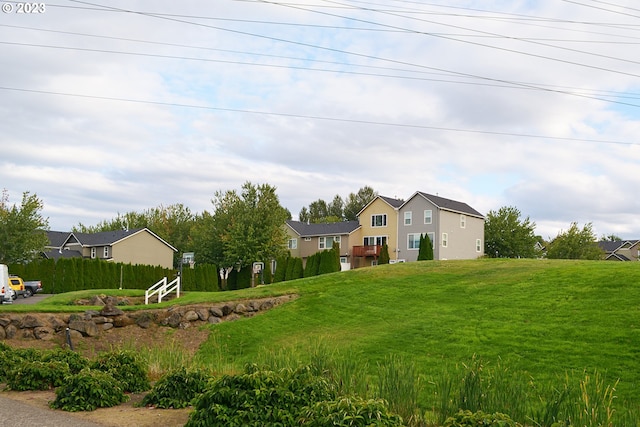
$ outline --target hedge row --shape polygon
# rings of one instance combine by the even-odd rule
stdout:
[[[177,270],[157,266],[137,265],[110,262],[94,259],[72,258],[63,258],[56,261],[49,259],[38,260],[27,264],[9,264],[9,273],[22,277],[24,281],[35,280],[41,280],[44,293],[60,293],[91,289],[117,289],[121,286],[125,289],[146,289],[165,277],[172,281],[177,275]],[[219,291],[217,267],[212,264],[196,265],[194,269],[184,268],[182,272],[182,290],[187,291]]]

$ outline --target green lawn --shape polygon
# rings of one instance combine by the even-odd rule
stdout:
[[[529,374],[537,381],[556,381],[567,373],[600,372],[612,385],[618,378],[617,395],[629,401],[636,401],[640,380],[640,263],[533,260],[475,260],[471,261],[435,261],[381,266],[299,280],[270,286],[269,290],[282,292],[288,289],[299,292],[300,298],[286,305],[254,318],[216,325],[208,343],[200,349],[200,358],[240,370],[245,363],[259,360],[267,353],[276,353],[289,349],[302,360],[320,343],[367,364],[373,374],[378,364],[394,353],[415,361],[418,372],[427,379],[437,376],[445,367],[469,362],[474,355],[488,364],[504,364],[512,370]]]

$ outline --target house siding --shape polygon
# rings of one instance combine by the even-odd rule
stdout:
[[[409,249],[408,244],[408,239],[410,234],[421,234],[434,233],[434,259],[439,259],[440,250],[438,242],[440,242],[439,229],[440,218],[438,214],[438,208],[430,202],[422,198],[414,197],[403,205],[399,213],[399,217],[401,220],[399,238],[399,259],[404,259],[408,262],[417,261],[418,249]],[[424,224],[424,210],[432,210],[432,224]],[[411,225],[405,225],[404,220],[405,212],[412,211],[412,220]]]
[[[159,265],[165,268],[173,268],[173,250],[159,240],[147,231],[142,231],[113,244],[111,248],[111,258],[116,262],[122,262],[135,264],[154,265]],[[98,255],[103,256],[102,251],[98,248]]]
[[[389,255],[391,260],[398,260],[397,248],[399,248],[398,235],[399,220],[398,211],[383,200],[378,197],[360,213],[359,220],[361,225],[360,232],[360,241],[353,246],[364,245],[364,237],[381,236],[387,237],[387,243],[389,250]],[[378,227],[372,227],[371,222],[372,215],[386,215],[387,217],[387,222],[386,226]]]

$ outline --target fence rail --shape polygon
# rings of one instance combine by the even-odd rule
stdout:
[[[167,277],[165,277],[149,288],[147,290],[145,293],[145,305],[149,305],[149,299],[153,296],[157,294],[157,302],[160,303],[164,297],[172,292],[176,291],[176,298],[180,298],[180,275],[170,282],[169,283]]]

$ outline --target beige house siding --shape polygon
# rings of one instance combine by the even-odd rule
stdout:
[[[440,211],[440,224],[438,248],[438,259],[443,260],[447,259],[451,260],[460,259],[473,259],[482,256],[484,251],[484,220],[479,218],[454,212],[446,211]],[[476,240],[480,240],[480,249],[479,253],[476,248]],[[444,237],[445,233],[447,238],[447,247],[444,246]],[[461,224],[464,216],[464,229]]]
[[[112,252],[111,257],[115,262],[150,265],[159,265],[165,268],[173,268],[173,250],[157,238],[147,231],[144,230],[116,242],[111,248]]]
[[[361,211],[359,217],[359,221],[361,225],[360,232],[360,241],[353,244],[356,246],[364,245],[364,239],[368,237],[385,237],[389,251],[390,260],[397,260],[398,238],[398,211],[392,206],[387,203],[382,199],[378,197]],[[386,225],[382,226],[372,226],[372,217],[376,215],[386,215]]]

